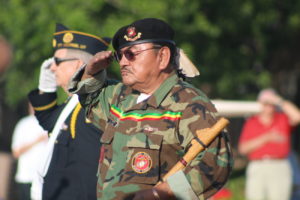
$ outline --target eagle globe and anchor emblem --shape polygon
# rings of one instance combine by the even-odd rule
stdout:
[[[138,152],[133,156],[132,163],[132,168],[135,172],[140,173],[145,173],[149,171],[151,169],[152,165],[152,160],[150,156],[145,152]]]

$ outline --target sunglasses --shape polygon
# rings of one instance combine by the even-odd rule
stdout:
[[[62,62],[69,61],[78,60],[78,58],[62,58],[54,57],[54,62],[56,66],[60,65]]]
[[[136,57],[136,56],[145,51],[155,49],[159,49],[162,47],[156,46],[146,49],[133,52],[130,48],[123,51],[117,51],[113,53],[113,55],[116,61],[119,63],[123,56],[124,55],[127,60],[130,61],[134,61]]]

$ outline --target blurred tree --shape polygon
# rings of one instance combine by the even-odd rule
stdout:
[[[37,85],[40,63],[52,54],[51,39],[56,22],[62,23],[70,28],[83,31],[102,36],[113,36],[119,27],[129,23],[134,20],[146,17],[155,17],[163,19],[170,23],[176,31],[176,42],[190,57],[199,68],[201,73],[200,77],[191,80],[200,88],[206,91],[211,98],[236,99],[254,99],[258,91],[262,88],[271,86],[280,91],[281,94],[295,101],[300,96],[299,79],[299,53],[300,15],[300,2],[295,0],[280,1],[276,0],[215,1],[207,0],[167,0],[163,1],[157,0],[74,0],[70,1],[56,0],[26,0],[0,0],[0,35],[4,35],[12,44],[14,51],[14,59],[11,67],[6,75],[5,88],[6,92],[5,100],[11,105],[15,105],[25,98],[28,91]],[[113,77],[119,78],[118,67],[116,63],[111,70]]]

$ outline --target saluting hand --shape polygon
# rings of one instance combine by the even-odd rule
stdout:
[[[50,58],[45,60],[42,64],[40,68],[39,84],[38,87],[40,91],[45,92],[55,92],[57,88],[56,79],[55,75],[51,70],[50,68],[52,64],[54,61],[53,57]]]
[[[85,74],[90,76],[94,75],[100,71],[107,68],[110,64],[112,60],[112,51],[101,51],[94,55],[94,56],[91,60],[86,67],[85,72]]]

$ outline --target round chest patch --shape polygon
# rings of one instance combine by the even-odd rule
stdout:
[[[132,163],[132,168],[135,172],[140,173],[145,173],[149,171],[152,165],[152,160],[148,153],[142,152],[138,152],[133,156]]]

